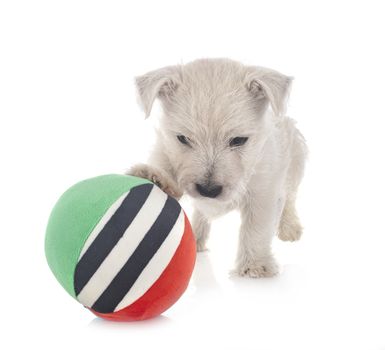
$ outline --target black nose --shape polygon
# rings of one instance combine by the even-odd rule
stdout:
[[[201,195],[205,197],[214,198],[218,196],[222,191],[222,189],[223,187],[219,185],[213,185],[211,184],[209,185],[195,184],[197,190]]]

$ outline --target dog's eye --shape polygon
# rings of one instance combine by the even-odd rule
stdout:
[[[231,148],[232,147],[236,147],[244,145],[247,142],[248,138],[249,137],[236,137],[231,139],[229,144]]]
[[[179,141],[180,142],[183,144],[190,146],[189,139],[183,135],[178,135],[177,138]]]

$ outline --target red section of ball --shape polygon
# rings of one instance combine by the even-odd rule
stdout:
[[[185,214],[185,229],[180,243],[171,261],[158,279],[145,294],[132,304],[125,308],[113,313],[103,314],[90,309],[93,313],[102,318],[115,321],[135,321],[147,319],[160,315],[177,301],[186,289],[188,285],[194,267],[196,256],[196,248],[195,241],[189,221]]]

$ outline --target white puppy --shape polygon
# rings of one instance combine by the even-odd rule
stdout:
[[[140,102],[147,117],[156,98],[161,101],[163,112],[157,142],[148,165],[138,164],[127,173],[152,180],[165,191],[178,199],[184,192],[192,197],[195,210],[192,220],[193,231],[196,237],[198,251],[205,250],[211,220],[234,209],[240,210],[242,220],[236,266],[236,270],[241,276],[264,277],[275,275],[279,270],[271,251],[272,239],[277,232],[280,239],[290,241],[299,240],[302,230],[295,208],[296,193],[303,174],[306,155],[305,141],[292,119],[285,117],[285,107],[292,79],[271,69],[247,66],[227,59],[202,59],[180,66],[171,66],[150,72],[136,79]]]

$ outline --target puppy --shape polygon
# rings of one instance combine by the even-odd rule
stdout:
[[[211,220],[235,209],[240,210],[241,222],[235,272],[242,276],[257,277],[267,277],[275,275],[279,270],[271,250],[272,240],[276,233],[282,241],[295,241],[301,237],[302,228],[296,212],[295,204],[297,189],[303,175],[307,150],[304,139],[292,119],[285,116],[285,109],[292,79],[276,71],[260,67],[246,66],[228,59],[202,59],[180,66],[171,66],[150,72],[136,78],[139,100],[146,116],[150,115],[153,103],[156,98],[160,100],[163,111],[155,147],[147,165],[139,164],[130,169],[129,174],[149,179],[159,185],[166,192],[177,199],[185,193],[192,197],[194,208],[192,223],[198,251],[205,251]]]

